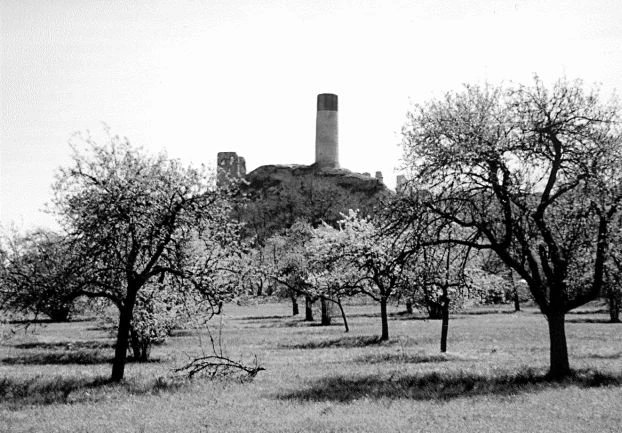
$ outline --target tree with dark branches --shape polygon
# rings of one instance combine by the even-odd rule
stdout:
[[[4,239],[5,249],[0,265],[0,306],[3,310],[38,317],[40,313],[46,315],[53,321],[68,321],[74,310],[75,301],[82,293],[83,287],[81,280],[84,270],[84,262],[80,256],[76,254],[74,243],[68,238],[54,232],[40,229],[24,235],[16,233],[6,235]]]
[[[203,169],[184,168],[179,161],[170,159],[164,154],[153,156],[138,148],[133,148],[125,138],[109,135],[107,144],[100,145],[89,137],[78,136],[78,142],[73,147],[73,165],[62,169],[54,186],[56,211],[66,232],[73,240],[75,249],[84,260],[83,295],[109,299],[120,311],[111,381],[123,380],[128,346],[128,337],[138,296],[144,287],[161,280],[163,275],[180,290],[195,290],[203,295],[215,311],[230,292],[231,286],[218,284],[221,262],[233,250],[239,246],[238,225],[230,221],[229,189],[216,189],[213,176]]]
[[[404,167],[408,172],[412,189],[426,191],[424,203],[426,209],[437,217],[462,227],[466,233],[461,239],[438,238],[437,243],[461,244],[480,250],[491,250],[528,285],[535,300],[548,321],[550,340],[550,376],[561,377],[571,374],[564,326],[566,313],[596,298],[601,292],[611,224],[618,212],[622,194],[622,163],[619,109],[616,101],[602,102],[597,90],[585,91],[581,82],[558,81],[550,90],[537,78],[532,86],[495,87],[489,86],[466,86],[462,92],[450,92],[444,98],[413,107],[403,131]],[[403,216],[405,225],[418,214],[406,212]]]

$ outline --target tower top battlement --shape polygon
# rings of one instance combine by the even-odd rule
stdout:
[[[319,94],[317,98],[317,111],[338,111],[338,96],[334,94],[325,93],[323,94]]]

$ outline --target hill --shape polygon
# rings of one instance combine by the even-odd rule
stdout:
[[[378,211],[391,192],[380,179],[339,168],[321,168],[317,165],[293,165],[264,165],[247,174],[241,184],[241,189],[248,200],[241,213],[241,219],[248,223],[248,228],[261,241],[273,234],[289,227],[297,220],[303,220],[315,225],[323,223],[334,224],[341,218],[340,214],[352,209],[357,209],[366,216]]]

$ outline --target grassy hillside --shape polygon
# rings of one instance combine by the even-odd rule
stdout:
[[[35,333],[20,333],[0,348],[0,432],[44,431],[49,432],[299,432],[382,432],[386,431],[457,432],[618,432],[622,423],[622,326],[607,324],[607,314],[587,311],[569,315],[567,329],[572,366],[577,372],[576,377],[557,384],[547,381],[544,374],[549,364],[546,320],[534,309],[515,314],[475,310],[454,316],[450,323],[449,354],[439,354],[440,322],[398,314],[394,309],[390,326],[392,341],[377,344],[380,325],[375,306],[347,306],[352,332],[345,334],[340,323],[324,328],[289,317],[289,304],[265,304],[249,306],[227,306],[222,321],[222,333],[227,352],[233,357],[251,360],[255,354],[266,369],[251,382],[197,379],[187,382],[170,379],[171,370],[187,361],[189,354],[200,352],[200,343],[207,347],[209,338],[181,330],[165,344],[154,349],[152,363],[128,365],[126,383],[114,386],[107,383],[114,342],[97,321],[81,321],[65,324],[49,324],[38,327]]]

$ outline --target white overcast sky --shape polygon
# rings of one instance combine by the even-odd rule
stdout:
[[[69,164],[68,138],[76,131],[102,131],[102,121],[135,144],[157,151],[165,149],[169,155],[193,164],[214,163],[217,151],[235,151],[246,158],[248,169],[271,163],[313,163],[316,94],[326,92],[339,94],[340,118],[340,165],[357,172],[382,170],[388,184],[393,186],[400,153],[400,132],[408,107],[466,83],[529,82],[536,72],[548,83],[560,77],[583,78],[587,84],[601,83],[605,94],[622,87],[622,2],[618,0],[571,1],[477,0],[462,1],[318,0],[0,0],[0,148],[0,221],[4,228],[13,223],[23,230],[41,226],[54,227],[53,218],[41,211],[52,196],[50,187],[58,166]]]

